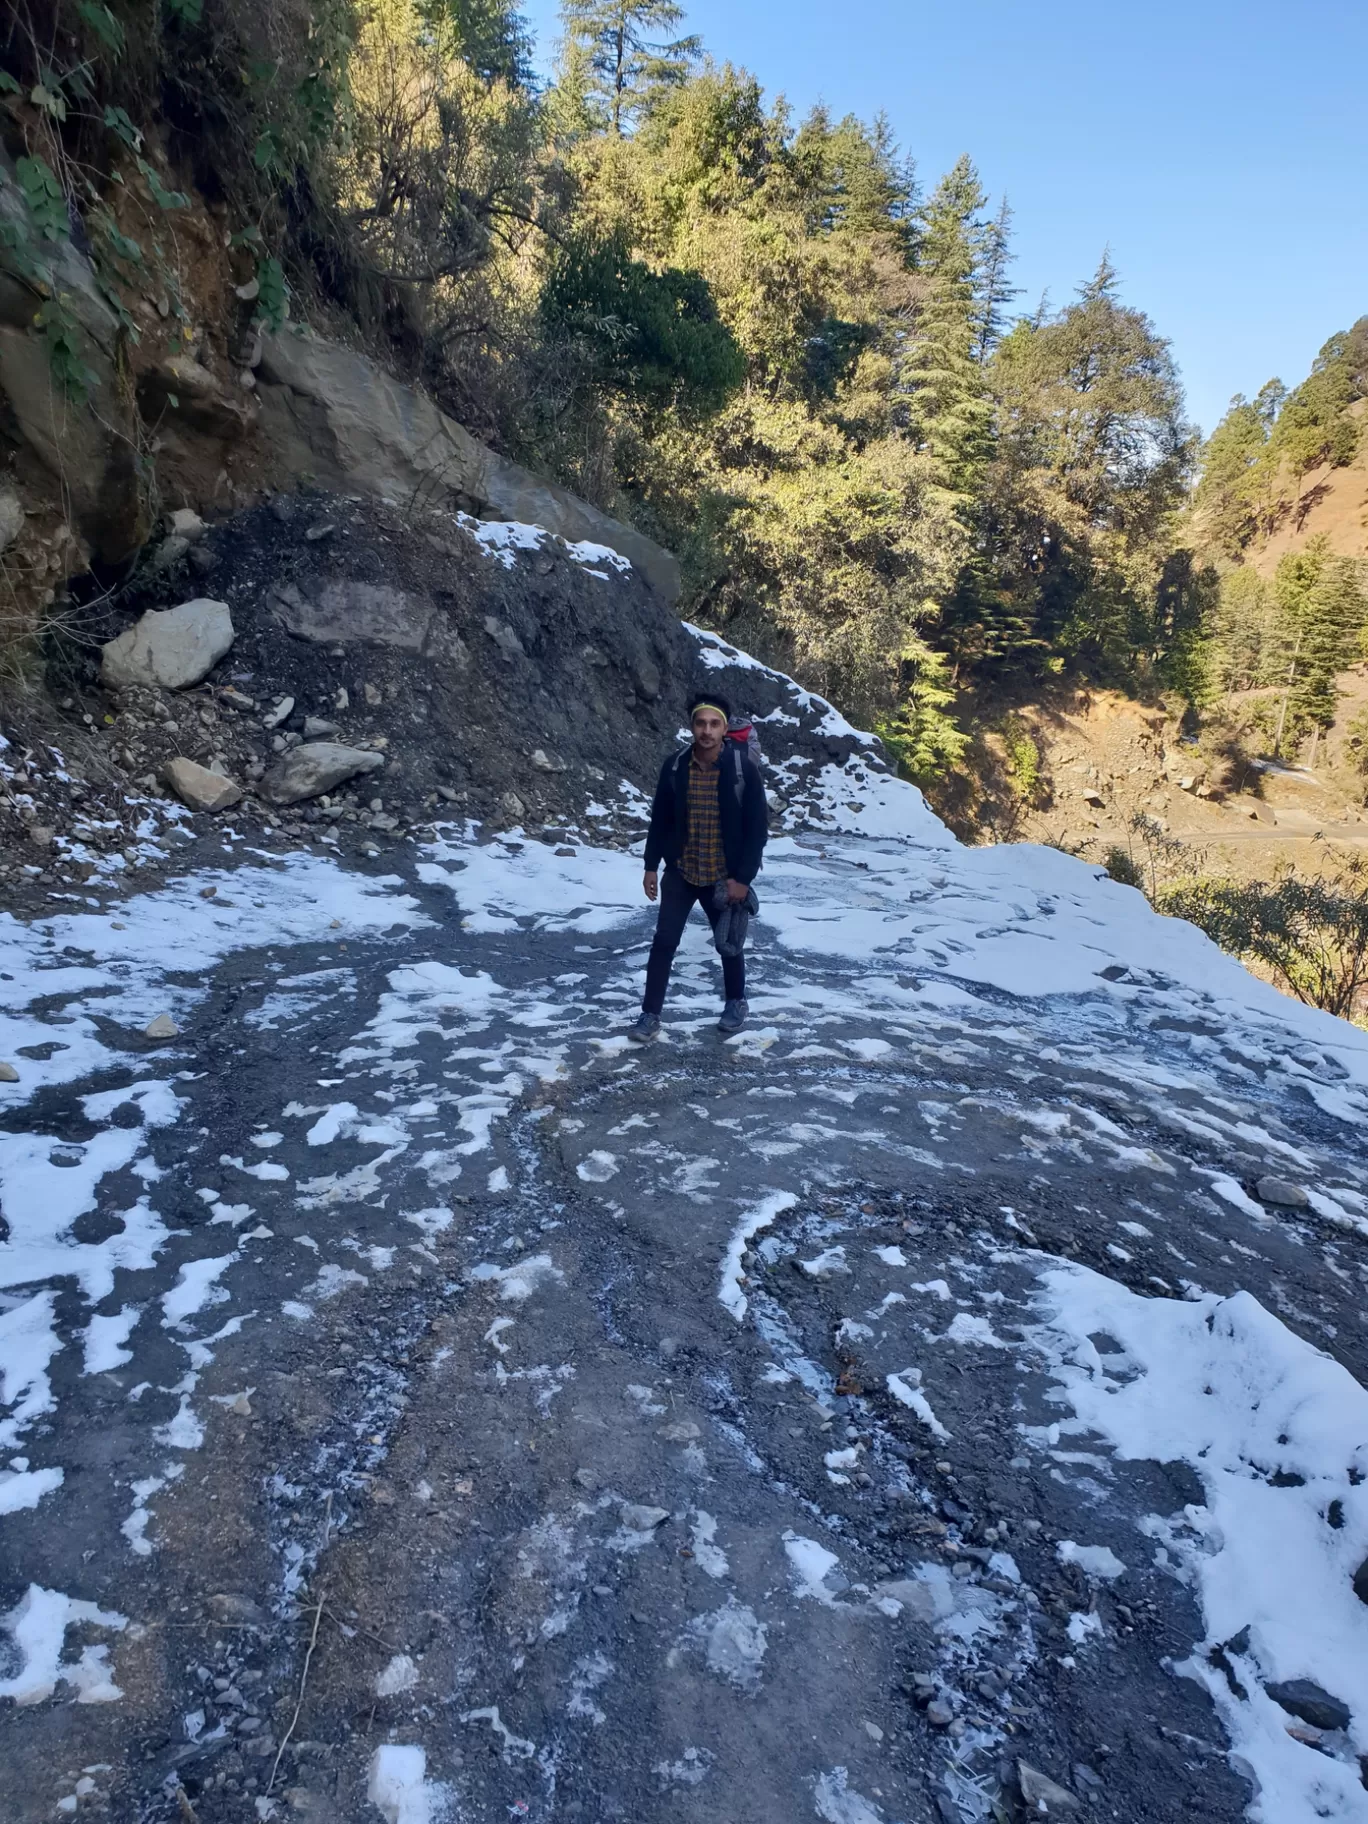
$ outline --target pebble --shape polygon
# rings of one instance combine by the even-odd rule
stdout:
[[[942,1729],[950,1727],[954,1720],[954,1712],[950,1705],[942,1699],[936,1698],[927,1705],[925,1713],[928,1721],[933,1727]]]
[[[149,1022],[143,1030],[143,1036],[152,1040],[167,1040],[179,1036],[180,1029],[169,1014],[162,1013]]]

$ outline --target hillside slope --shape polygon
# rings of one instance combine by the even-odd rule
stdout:
[[[439,706],[452,656],[341,630],[336,648],[308,639],[339,587],[403,590],[410,629],[429,558],[369,507],[311,544],[292,520],[225,527],[212,574],[241,622],[240,693],[361,686],[357,726],[402,817],[341,836],[244,807],[160,819],[195,846],[154,859],[135,891],[105,855],[82,888],[52,878],[40,918],[0,917],[0,1288],[0,1735],[7,1819],[445,1824],[497,1817],[900,1824],[1057,1817],[1363,1824],[1368,1684],[1368,1401],[1361,1312],[1368,1271],[1368,1035],[1287,1000],[1096,868],[1047,847],[963,848],[828,704],[669,613],[612,563],[576,560],[543,536],[457,527],[440,614],[471,654],[462,714],[412,725],[424,669]],[[760,713],[779,810],[760,883],[748,1030],[718,1041],[715,958],[697,929],[686,939],[660,1045],[627,1046],[651,926],[640,883],[641,796],[694,676]],[[541,775],[516,708],[534,688],[565,710],[561,773]],[[581,636],[618,615],[662,670],[657,696],[623,657],[601,674]],[[56,802],[67,756],[35,743],[24,781]],[[242,742],[277,756],[309,698]],[[469,803],[419,798],[447,752]],[[491,736],[527,817],[500,802]]]

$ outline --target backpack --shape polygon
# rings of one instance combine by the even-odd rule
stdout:
[[[763,754],[760,741],[751,717],[743,714],[734,714],[729,717],[726,741],[745,753],[758,769],[763,765]]]

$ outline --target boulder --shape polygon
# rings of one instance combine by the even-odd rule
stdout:
[[[228,808],[242,800],[242,791],[232,780],[183,757],[169,761],[164,770],[164,782],[189,809],[213,813]]]
[[[633,528],[606,515],[567,490],[500,457],[445,414],[422,392],[397,380],[365,355],[290,327],[263,337],[259,392],[261,424],[281,486],[296,486],[301,475],[340,493],[360,491],[401,503],[415,499],[468,511],[483,518],[535,524],[573,544],[584,541],[609,547],[633,564],[668,603],[680,593],[680,569],[674,556]]]
[[[1305,1190],[1292,1182],[1273,1176],[1264,1176],[1257,1181],[1256,1192],[1261,1202],[1278,1207],[1293,1209],[1305,1209],[1309,1207],[1309,1199]]]
[[[1024,1761],[1018,1761],[1018,1775],[1022,1797],[1029,1815],[1045,1817],[1060,1817],[1077,1813],[1081,1804],[1076,1796]]]
[[[0,1061],[0,1082],[13,1083],[20,1081],[20,1074],[13,1064],[7,1061]]]
[[[263,795],[272,803],[286,805],[317,797],[353,776],[380,770],[385,762],[381,753],[328,742],[304,743],[284,755],[265,777],[262,786]]]
[[[1285,1711],[1318,1729],[1329,1731],[1348,1729],[1352,1715],[1348,1706],[1311,1680],[1298,1679],[1265,1686],[1268,1695]]]
[[[204,533],[206,529],[205,524],[200,515],[190,508],[184,507],[172,512],[169,516],[168,530],[172,535],[185,540],[187,544],[196,542]]]
[[[103,647],[101,677],[106,685],[116,687],[152,685],[181,690],[201,681],[229,650],[235,637],[229,607],[223,602],[198,598],[171,609],[148,611],[131,627]]]
[[[169,1014],[163,1013],[154,1017],[143,1029],[143,1036],[154,1041],[168,1040],[179,1036],[180,1029]]]

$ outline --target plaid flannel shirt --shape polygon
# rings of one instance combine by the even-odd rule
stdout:
[[[687,796],[687,832],[679,865],[684,878],[695,886],[710,886],[727,877],[727,863],[722,841],[719,806],[720,766],[716,762],[709,766],[701,764],[696,754],[690,756]]]

